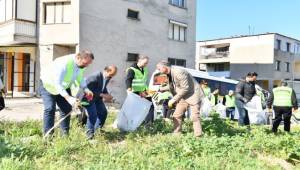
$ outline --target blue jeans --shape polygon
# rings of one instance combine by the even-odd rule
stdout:
[[[86,106],[85,107],[88,113],[87,126],[87,133],[94,133],[96,128],[101,128],[104,126],[107,116],[107,110],[104,103],[103,103],[102,99],[96,99],[96,100],[90,103],[90,105]]]
[[[244,103],[239,100],[236,100],[236,106],[238,110],[239,114],[239,119],[238,121],[240,126],[249,125],[250,125],[249,117],[248,116],[248,112],[244,107]]]
[[[235,108],[233,107],[228,107],[230,108],[226,108],[226,117],[230,118],[228,117],[230,117],[231,120],[234,120],[235,110]]]
[[[48,92],[44,87],[42,81],[40,81],[40,92],[43,102],[44,107],[43,126],[43,133],[46,134],[54,125],[55,118],[56,104],[57,104],[60,109],[60,118],[64,117],[69,113],[72,111],[72,107],[65,99],[65,98],[60,95],[53,95]],[[70,120],[70,116],[69,116],[61,122],[60,126],[63,134],[68,134],[69,132]],[[49,133],[51,134],[54,132],[53,130]]]

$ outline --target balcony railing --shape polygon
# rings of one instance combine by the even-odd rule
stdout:
[[[8,22],[7,22],[0,25],[0,43],[3,44],[13,42],[18,43],[17,41],[18,36],[22,37],[22,40],[28,41],[28,43],[35,43],[36,39],[36,23],[19,20],[13,20]]]
[[[221,58],[225,58],[229,56],[229,51],[225,51],[227,52],[216,52],[205,55],[201,55],[201,58],[204,59],[210,59]]]

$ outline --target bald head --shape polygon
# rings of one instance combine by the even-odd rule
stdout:
[[[156,66],[158,71],[159,70],[160,73],[165,74],[169,74],[170,72],[170,64],[166,61],[162,60],[164,61],[160,61]]]
[[[104,69],[104,76],[106,79],[110,79],[116,75],[117,73],[117,67],[114,65],[109,65],[111,66],[106,66]]]

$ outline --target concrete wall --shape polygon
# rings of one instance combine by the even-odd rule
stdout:
[[[112,81],[110,90],[119,102],[122,102],[126,95],[125,84],[125,71],[133,62],[126,62],[127,53],[136,53],[148,55],[150,58],[149,68],[151,73],[155,68],[156,63],[162,59],[166,59],[169,57],[187,60],[187,67],[195,68],[195,29],[196,7],[196,0],[191,0],[187,1],[187,10],[169,5],[167,0],[102,0],[100,1],[86,0],[80,2],[80,49],[89,49],[94,52],[96,58],[93,64],[88,70],[88,74],[97,70],[102,70],[105,65],[114,64],[118,66],[119,70],[117,77]],[[187,33],[187,42],[172,41],[168,38],[169,19],[188,24]],[[140,20],[134,20],[127,18],[127,9],[139,11]]]

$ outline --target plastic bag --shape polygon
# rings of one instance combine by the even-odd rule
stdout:
[[[201,110],[200,108],[201,114],[201,116],[206,117],[208,117],[210,113],[212,110],[212,108],[210,100],[209,101],[208,97],[205,97],[202,101]]]
[[[117,117],[117,127],[122,131],[133,131],[137,129],[139,127],[146,117],[149,111],[152,104],[151,102],[131,92],[128,92],[128,94]]]
[[[249,118],[250,124],[266,124],[267,120],[267,118],[264,110],[262,109],[261,100],[259,96],[254,96],[250,102],[248,102],[245,106],[245,110],[246,108],[248,112],[248,116]]]
[[[220,115],[220,118],[225,119],[226,119],[226,106],[222,105],[224,104],[219,103],[214,107],[216,108],[216,112]]]

